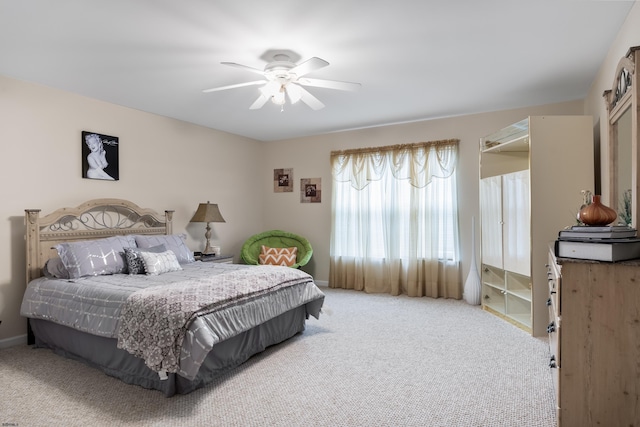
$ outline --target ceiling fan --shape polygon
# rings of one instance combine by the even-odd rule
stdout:
[[[249,109],[261,109],[269,99],[283,110],[287,97],[292,104],[301,101],[314,110],[319,110],[325,105],[307,90],[303,86],[324,88],[348,91],[356,91],[362,86],[358,83],[339,81],[308,78],[304,76],[312,72],[328,66],[328,62],[320,58],[314,57],[299,64],[292,63],[290,55],[280,53],[273,56],[273,61],[269,62],[263,70],[231,62],[222,62],[222,64],[244,69],[263,76],[262,80],[253,81],[202,90],[206,93],[256,85],[263,85],[260,89],[260,95]]]

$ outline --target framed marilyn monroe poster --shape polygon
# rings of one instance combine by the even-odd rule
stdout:
[[[82,131],[82,178],[105,180],[119,180],[119,171],[118,152],[119,138],[117,137],[86,131]]]

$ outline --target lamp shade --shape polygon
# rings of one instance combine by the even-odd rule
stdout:
[[[222,216],[220,212],[217,204],[212,204],[209,202],[205,203],[200,203],[195,213],[190,222],[226,222]]]

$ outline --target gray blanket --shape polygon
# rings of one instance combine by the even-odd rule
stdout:
[[[127,299],[121,314],[121,321],[118,336],[118,347],[144,359],[147,366],[156,371],[178,372],[181,350],[186,331],[196,318],[233,305],[237,305],[249,300],[263,297],[268,294],[285,288],[307,284],[313,281],[310,275],[299,270],[277,266],[257,266],[255,267],[206,277],[196,280],[187,280],[169,285],[151,287],[136,292]],[[291,308],[280,305],[272,314],[279,315]],[[261,322],[258,317],[254,317],[254,322],[249,322],[248,326],[252,327]],[[309,301],[299,301],[305,303]]]
[[[118,338],[123,318],[122,314],[129,298],[137,293],[148,295],[153,288],[178,288],[180,284],[214,282],[212,277],[229,275],[229,279],[221,279],[219,283],[234,281],[240,289],[246,287],[253,289],[251,276],[268,267],[195,262],[183,266],[185,270],[156,276],[137,275],[133,276],[119,274],[86,278],[70,281],[39,278],[29,284],[22,302],[21,312],[22,316],[44,319],[96,335],[114,338]],[[205,357],[215,344],[277,316],[293,308],[304,305],[308,314],[318,318],[324,296],[306,273],[288,268],[285,275],[294,274],[292,286],[276,286],[268,292],[268,285],[252,296],[231,293],[229,301],[218,300],[197,306],[187,305],[190,309],[198,308],[188,315],[181,315],[186,319],[177,336],[181,336],[182,344],[174,349],[172,357],[178,352],[180,361],[176,373],[189,379],[193,379]],[[246,282],[238,284],[242,277]],[[147,363],[150,367],[158,363]],[[281,268],[274,268],[274,273]]]

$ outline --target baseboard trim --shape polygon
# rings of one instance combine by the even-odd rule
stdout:
[[[326,281],[314,280],[315,284],[320,287],[328,287],[328,281]]]
[[[0,340],[0,349],[3,349],[12,347],[20,345],[26,345],[27,343],[27,336],[26,334],[18,336]]]

